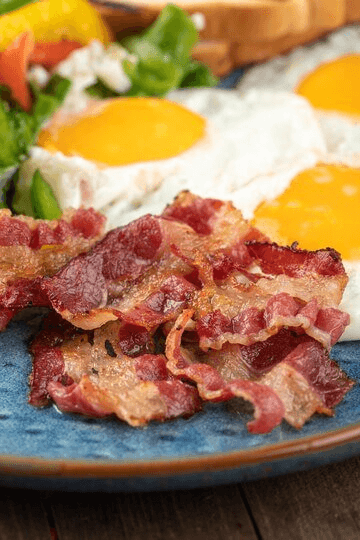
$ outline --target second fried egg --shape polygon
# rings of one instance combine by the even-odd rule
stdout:
[[[315,110],[318,121],[324,134],[328,154],[336,154],[336,158],[355,165],[360,165],[360,101],[359,97],[360,85],[360,25],[352,25],[340,29],[319,41],[305,46],[299,47],[287,54],[276,57],[268,62],[255,66],[247,71],[245,75],[240,81],[237,88],[240,93],[246,93],[251,90],[265,88],[271,91],[291,91],[306,98]]]

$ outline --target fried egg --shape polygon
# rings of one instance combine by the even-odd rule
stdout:
[[[285,55],[279,56],[265,63],[252,67],[239,82],[237,90],[242,94],[252,90],[265,88],[271,91],[291,91],[306,98],[315,110],[317,118],[325,138],[327,152],[345,163],[357,166],[360,164],[360,102],[359,98],[360,82],[360,25],[353,25],[340,29],[321,40],[309,45],[297,48]]]
[[[251,69],[237,91],[214,89],[196,89],[173,92],[166,99],[144,98],[117,98],[94,103],[85,95],[83,83],[77,85],[80,107],[73,97],[40,135],[38,144],[22,167],[19,185],[21,205],[28,203],[27,188],[34,173],[38,168],[53,188],[61,207],[93,206],[107,215],[110,227],[121,225],[148,212],[158,214],[181,190],[188,189],[199,195],[230,200],[250,219],[276,241],[287,244],[297,241],[304,249],[317,249],[330,246],[341,252],[351,278],[341,307],[351,314],[351,324],[343,339],[360,339],[360,275],[360,243],[352,240],[351,231],[358,226],[351,216],[360,201],[359,153],[360,139],[353,109],[339,111],[316,101],[321,77],[326,81],[330,74],[314,74],[316,81],[304,76],[312,69],[308,67],[280,90],[276,76],[272,87],[269,83],[270,75],[265,75],[261,84]],[[288,62],[276,59],[278,72],[289,70]],[[335,72],[334,89],[342,69],[329,65],[330,73]],[[253,69],[267,69],[269,63]],[[324,59],[333,61],[335,57],[330,55]]]
[[[40,134],[39,145],[33,148],[20,173],[18,205],[29,203],[26,190],[34,173],[38,168],[53,189],[61,207],[92,206],[108,215],[109,227],[120,225],[147,212],[158,213],[184,188],[204,196],[233,199],[235,204],[241,201],[246,215],[265,197],[272,195],[274,186],[266,180],[270,170],[277,179],[278,194],[284,189],[292,176],[304,168],[314,166],[325,149],[323,138],[311,108],[303,98],[293,95],[253,91],[243,98],[227,90],[199,89],[173,92],[168,99],[142,98],[118,98],[92,104],[84,111],[75,115],[65,115],[64,111]]]

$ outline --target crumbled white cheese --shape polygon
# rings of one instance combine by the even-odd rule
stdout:
[[[192,13],[191,18],[197,30],[200,31],[204,30],[206,25],[206,20],[204,14],[200,12],[197,12],[193,14]]]
[[[37,83],[41,88],[45,87],[48,82],[50,78],[50,75],[48,71],[42,66],[38,65],[34,65],[28,70],[27,77],[28,81],[31,82]]]
[[[67,59],[58,64],[55,71],[62,76],[72,80],[72,85],[64,105],[64,111],[72,113],[80,112],[86,108],[89,100],[89,98],[85,91],[86,88],[92,85],[96,82],[98,77],[102,79],[110,88],[120,93],[125,92],[131,87],[131,83],[124,71],[122,65],[122,61],[127,58],[134,60],[133,56],[128,54],[124,48],[117,44],[113,44],[106,48],[100,41],[94,40],[87,46],[72,52]]]

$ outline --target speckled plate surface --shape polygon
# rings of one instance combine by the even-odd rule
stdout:
[[[27,404],[28,378],[31,368],[31,358],[26,350],[32,328],[22,321],[10,325],[0,338],[0,486],[77,491],[143,491],[188,488],[251,480],[305,469],[347,458],[360,453],[360,342],[346,342],[333,347],[332,356],[350,377],[357,383],[336,409],[336,414],[332,418],[316,416],[299,432],[284,423],[268,435],[250,435],[245,428],[250,416],[236,411],[231,405],[209,405],[201,412],[188,419],[179,419],[162,424],[155,422],[145,428],[133,428],[115,420],[96,420],[59,413],[55,407],[38,410]],[[234,86],[242,72],[237,71],[220,84],[224,88]]]

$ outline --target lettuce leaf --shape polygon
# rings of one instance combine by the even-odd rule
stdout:
[[[131,81],[132,85],[131,89],[123,95],[108,89],[105,83],[99,79],[97,83],[88,89],[90,94],[102,98],[116,95],[139,96],[151,96],[164,97],[172,90],[186,87],[215,86],[218,80],[205,65],[191,60],[191,52],[193,47],[198,40],[198,32],[192,19],[180,8],[169,3],[162,11],[155,22],[139,36],[131,36],[120,42],[128,52],[136,57],[136,61],[133,62],[127,59],[123,61],[123,69]]]
[[[33,3],[38,0],[1,0],[0,3],[0,15],[3,15],[12,11],[14,11],[23,7],[28,4]]]

